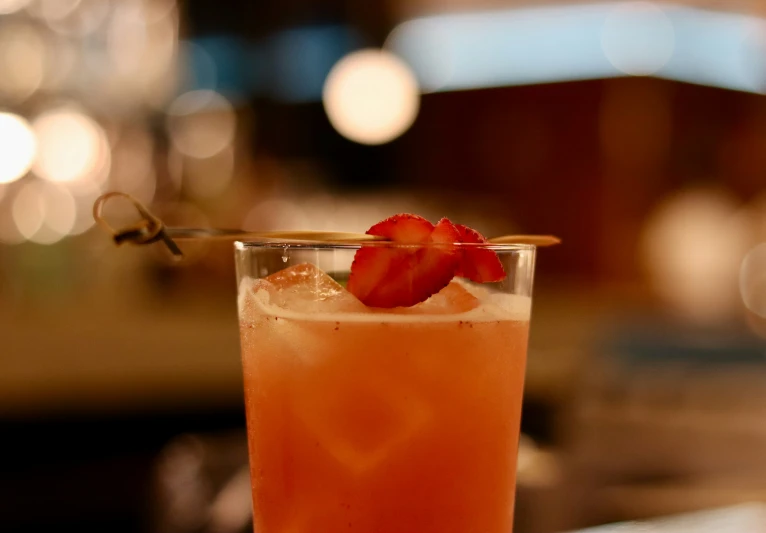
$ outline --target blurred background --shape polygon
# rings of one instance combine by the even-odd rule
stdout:
[[[680,0],[676,3],[491,0],[280,0],[0,0],[0,450],[0,529],[5,532],[36,532],[71,526],[82,532],[246,532],[249,501],[232,250],[229,244],[187,246],[187,260],[176,265],[158,248],[117,248],[93,225],[92,201],[105,190],[124,190],[144,202],[169,223],[198,226],[361,231],[395,212],[416,212],[432,219],[447,216],[489,234],[552,233],[565,243],[539,255],[519,472],[518,533],[544,533],[766,500],[766,8],[758,1]]]

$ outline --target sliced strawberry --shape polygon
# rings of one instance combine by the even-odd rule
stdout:
[[[496,253],[492,250],[467,246],[462,248],[462,256],[457,271],[457,276],[463,277],[479,283],[502,281],[506,275],[501,262]],[[484,236],[477,231],[460,224],[454,224],[459,234],[460,243],[479,244],[488,242]]]
[[[409,214],[399,214],[388,218],[372,226],[366,233],[370,235],[385,237],[395,242],[402,242],[419,243],[426,242],[434,229],[434,225],[426,219],[417,215]]]
[[[373,226],[367,233],[388,238],[395,243],[416,245],[423,244],[427,246],[389,246],[378,244],[363,247],[355,254],[347,289],[368,306],[389,308],[403,306],[408,307],[423,301],[446,286],[454,277],[461,255],[454,244],[459,241],[458,231],[448,219],[442,219],[435,226],[425,219],[415,215],[402,214],[393,216]]]

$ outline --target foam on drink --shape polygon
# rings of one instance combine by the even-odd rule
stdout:
[[[463,281],[454,280],[441,291],[420,304],[407,308],[381,309],[367,307],[328,275],[312,265],[304,264],[286,268],[277,282],[260,279],[244,278],[240,283],[238,304],[241,317],[264,315],[296,320],[358,322],[439,322],[464,321],[481,322],[502,320],[529,321],[531,309],[531,297],[492,292]]]

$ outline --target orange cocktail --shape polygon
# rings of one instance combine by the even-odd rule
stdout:
[[[281,270],[271,261],[242,257],[260,252],[239,245],[240,319],[255,524],[257,533],[510,533],[512,529],[516,460],[529,323],[534,248],[510,249],[504,263],[512,278],[498,291],[456,280],[423,302],[406,308],[380,309],[365,306],[321,269],[301,262]]]

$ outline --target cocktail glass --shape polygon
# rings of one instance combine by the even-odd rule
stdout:
[[[264,533],[508,533],[512,531],[517,454],[536,248],[528,245],[457,245],[489,248],[496,252],[507,274],[503,282],[478,285],[457,278],[429,300],[409,308],[380,309],[366,307],[343,288],[356,250],[361,246],[383,246],[395,249],[431,246],[388,243],[346,245],[303,242],[265,243],[237,242],[235,251],[239,286],[238,296],[255,532]]]

